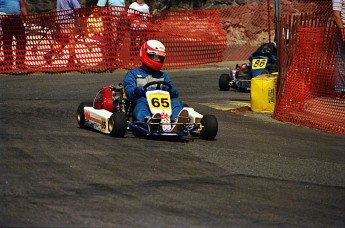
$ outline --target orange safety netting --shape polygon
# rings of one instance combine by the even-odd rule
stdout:
[[[274,16],[273,7],[273,0],[267,0],[269,1],[256,2],[252,2],[245,5],[241,5],[230,7],[220,9],[223,29],[226,31],[227,41],[227,47],[224,53],[223,59],[233,61],[244,60],[248,60],[249,56],[263,43],[271,42],[274,38],[274,25],[273,20]]]
[[[287,70],[286,76],[281,75],[278,97],[273,117],[276,119],[297,124],[326,130],[338,133],[345,134],[345,61],[344,42],[337,40],[337,30],[333,23],[327,23],[322,26],[313,27],[307,26],[297,26],[296,32],[289,44],[289,49],[293,53],[292,58]],[[342,53],[336,52],[337,43],[343,46]],[[331,16],[327,22],[332,22]],[[320,19],[313,25],[317,25]]]
[[[276,40],[275,33],[275,23],[274,18],[275,14],[274,9],[274,0],[265,0],[263,1],[259,1],[253,2],[243,5],[221,8],[221,19],[222,25],[227,37],[227,47],[223,55],[223,60],[237,61],[242,60],[248,61],[249,56],[260,46],[264,43],[272,42]],[[281,1],[281,14],[285,15],[289,14],[298,15],[305,13],[314,13],[318,15],[322,15],[328,13],[332,13],[332,7],[329,1],[301,0],[295,1],[284,0],[286,1]],[[288,35],[285,29],[284,34]],[[287,31],[289,31],[289,27],[286,27]]]
[[[220,12],[216,10],[194,10],[172,11],[150,15],[146,15],[136,11],[129,12],[127,7],[114,7],[100,8],[93,7],[68,11],[30,15],[23,20],[19,17],[11,15],[0,15],[1,38],[0,61],[0,73],[41,72],[49,72],[79,70],[86,71],[103,70],[119,68],[132,68],[139,65],[139,50],[141,45],[145,40],[156,39],[164,43],[167,49],[167,56],[164,68],[170,68],[218,62],[222,61],[222,55],[226,45],[225,33],[220,24]]]

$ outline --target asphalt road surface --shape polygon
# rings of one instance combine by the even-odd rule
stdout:
[[[269,114],[252,113],[244,108],[236,109],[249,103],[249,94],[231,91],[223,92],[218,90],[218,77],[226,69],[216,68],[167,70],[179,90],[181,99],[200,113],[216,115],[219,123],[219,133],[214,141],[206,141],[188,136],[182,140],[155,140],[135,137],[129,132],[122,138],[115,138],[93,131],[79,128],[76,119],[76,111],[80,101],[91,101],[99,88],[121,81],[125,71],[119,70],[112,74],[82,74],[76,73],[20,75],[0,75],[0,226],[69,227],[345,227],[345,135],[341,135],[280,122],[272,119]]]

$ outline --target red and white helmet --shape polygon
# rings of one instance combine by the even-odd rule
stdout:
[[[159,70],[162,68],[166,54],[165,47],[160,41],[154,40],[148,40],[141,46],[140,53],[140,59],[142,63],[155,70]]]

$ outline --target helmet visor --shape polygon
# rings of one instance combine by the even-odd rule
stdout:
[[[154,61],[158,62],[163,63],[165,59],[165,56],[158,55],[154,54],[150,54],[149,52],[148,57]]]

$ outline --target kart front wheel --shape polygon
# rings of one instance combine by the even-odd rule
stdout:
[[[109,119],[108,125],[109,131],[111,136],[116,137],[124,137],[125,134],[127,129],[127,122],[126,117],[124,113],[113,113],[111,117]]]
[[[219,87],[221,91],[229,91],[230,87],[230,78],[229,74],[221,74],[219,80]]]
[[[85,128],[85,120],[84,107],[91,107],[93,106],[93,102],[83,102],[79,104],[77,111],[77,120],[79,127],[84,128]]]
[[[215,138],[217,134],[218,130],[218,122],[215,116],[213,115],[204,115],[200,122],[201,124],[200,137],[205,140],[211,140]]]

